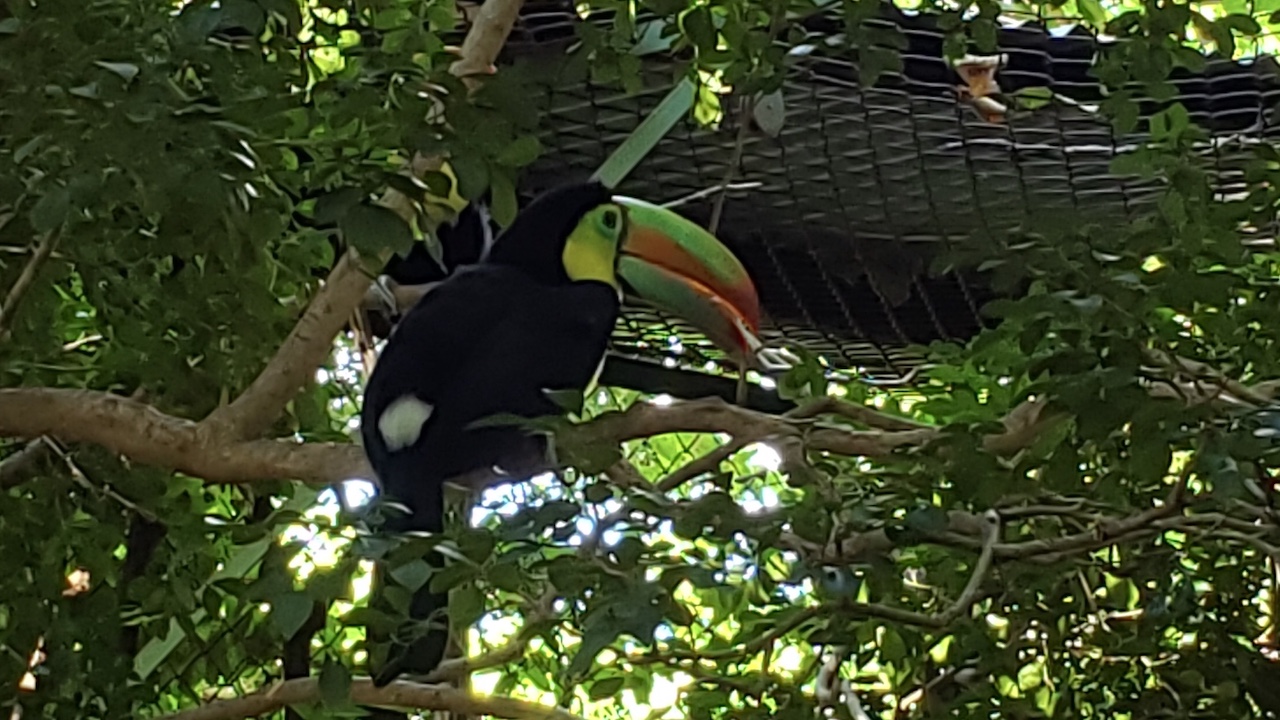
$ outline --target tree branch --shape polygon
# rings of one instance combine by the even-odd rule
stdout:
[[[26,443],[22,448],[0,461],[0,490],[5,489],[24,482],[40,465],[43,460],[47,459],[50,453],[50,447],[39,439],[35,439]]]
[[[983,527],[983,537],[981,553],[975,565],[969,581],[958,599],[948,608],[935,617],[941,626],[948,625],[957,618],[968,611],[977,599],[983,583],[990,569],[994,555],[994,548],[999,538],[1001,529],[1001,520],[999,514],[992,509],[982,515]]]
[[[376,689],[369,678],[352,679],[349,697],[354,704],[420,709],[470,715],[483,715],[514,720],[583,720],[578,716],[561,709],[509,698],[475,696],[449,687],[398,681]],[[319,681],[314,678],[302,678],[277,683],[261,691],[237,698],[217,700],[200,707],[164,716],[160,720],[233,720],[262,716],[289,706],[318,703],[321,699]]]
[[[214,411],[203,423],[210,433],[240,440],[258,437],[273,423],[285,406],[305,385],[331,352],[333,340],[352,313],[362,303],[372,280],[365,272],[354,249],[348,248],[287,338],[253,383],[233,402]],[[523,0],[491,0],[483,4],[463,43],[459,59],[450,66],[450,73],[462,79],[471,91],[477,86],[476,76],[485,75],[497,57],[518,17]],[[412,200],[394,188],[388,188],[379,203],[403,216],[411,225],[416,214]],[[408,170],[418,177],[440,165],[442,158],[416,154]]]
[[[853,403],[829,396],[817,399],[784,414],[786,418],[797,420],[816,418],[823,415],[833,415],[847,419],[874,429],[893,431],[905,431],[927,429],[932,427],[921,422],[888,414],[867,406]]]
[[[1227,376],[1217,369],[1207,364],[1154,349],[1148,349],[1146,353],[1148,360],[1173,372],[1175,376],[1184,374],[1190,376],[1195,380],[1205,379],[1212,385],[1212,396],[1228,395],[1228,400],[1259,405],[1264,405],[1270,402],[1273,396],[1274,389],[1268,387],[1261,392],[1257,388],[1247,386],[1238,381]]]
[[[320,485],[354,477],[373,478],[359,446],[296,442],[285,440],[251,440],[220,432],[217,426],[169,416],[144,403],[97,391],[36,388],[0,389],[0,437],[34,438],[46,433],[69,442],[94,443],[137,462],[171,469],[214,482],[248,482],[271,479],[295,479]],[[714,398],[662,406],[639,402],[624,411],[611,411],[563,431],[557,441],[589,445],[613,445],[674,432],[727,433],[735,437],[795,444],[805,450],[864,457],[887,457],[902,448],[920,446],[940,437],[940,430],[926,427],[893,431],[875,430],[863,431],[814,425],[812,420],[796,420],[745,409]],[[984,444],[991,451],[1011,455],[1033,441],[1049,421],[1034,402],[1016,408],[1005,421],[1006,431],[986,437]],[[513,479],[493,472],[472,473],[460,484],[477,488]],[[519,469],[526,475],[556,469],[538,459]],[[713,452],[708,464],[719,455]]]
[[[299,443],[287,440],[230,441],[205,431],[196,423],[162,413],[146,403],[107,393],[83,389],[0,389],[0,436],[30,438],[51,435],[63,441],[96,444],[138,463],[170,469],[213,482],[244,482],[256,480],[296,479],[312,483],[325,484],[354,477],[373,477],[358,446],[327,443]]]
[[[705,454],[679,467],[657,482],[656,486],[659,491],[665,493],[672,491],[687,482],[707,473],[717,472],[721,464],[755,441],[751,438],[735,437]]]
[[[334,339],[345,324],[353,309],[360,304],[371,281],[361,267],[358,253],[349,249],[339,260],[321,288],[268,364],[247,389],[230,404],[218,408],[202,422],[204,433],[240,440],[259,436],[271,425],[284,407],[312,378],[317,369],[331,354]]]
[[[60,235],[57,231],[45,234],[40,240],[19,276],[7,294],[3,303],[0,307],[0,342],[7,338],[9,330],[8,325],[16,314],[18,305],[33,284],[40,269],[50,256],[58,242]]]

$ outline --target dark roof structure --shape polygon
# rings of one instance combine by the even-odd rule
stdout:
[[[802,345],[824,356],[830,364],[871,374],[902,375],[919,359],[906,348],[938,339],[967,340],[982,326],[981,306],[994,296],[987,279],[974,272],[931,272],[939,251],[980,235],[997,239],[1030,217],[1058,213],[1064,218],[1120,223],[1153,200],[1161,186],[1110,173],[1111,160],[1143,141],[1147,117],[1163,107],[1145,98],[1138,132],[1122,136],[1087,106],[1103,99],[1100,83],[1089,73],[1100,41],[1079,26],[1051,27],[1036,22],[1008,23],[999,31],[999,50],[1008,60],[997,76],[1004,92],[1042,86],[1069,100],[1011,116],[1007,123],[988,123],[955,97],[960,80],[944,57],[937,17],[884,6],[878,22],[899,27],[906,39],[902,73],[885,74],[871,89],[860,86],[855,56],[839,40],[845,28],[837,6],[804,22],[809,52],[794,56],[782,92],[786,119],[775,137],[750,124],[737,147],[743,123],[751,123],[734,101],[725,101],[723,121],[714,130],[686,121],[676,126],[622,184],[626,194],[667,202],[731,182],[759,184],[728,192],[718,233],[739,254],[756,280],[768,318],[766,339]],[[524,175],[521,189],[534,192],[595,170],[672,88],[681,61],[659,51],[642,57],[644,91],[633,95],[581,79],[557,82],[546,90],[542,139],[547,151]],[[1175,71],[1171,79],[1193,120],[1212,134],[1202,153],[1215,168],[1222,192],[1231,193],[1249,145],[1278,135],[1274,108],[1280,98],[1280,74],[1270,57],[1244,62],[1210,58],[1202,72]],[[529,0],[505,51],[505,62],[561,63],[580,21],[570,2]],[[671,359],[696,367],[718,356],[705,342],[676,325],[683,342],[672,345],[654,313],[637,308],[615,338],[615,350],[624,355]],[[714,196],[683,204],[681,211],[700,221],[711,216]]]

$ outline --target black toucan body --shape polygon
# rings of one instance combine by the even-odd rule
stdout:
[[[748,353],[755,343],[759,312],[754,286],[740,263],[713,236],[675,213],[637,200],[613,196],[600,184],[584,183],[554,189],[533,201],[497,239],[479,263],[460,267],[413,306],[396,327],[377,362],[365,392],[361,418],[364,447],[387,498],[407,507],[408,514],[388,520],[390,531],[443,531],[443,483],[452,478],[496,466],[511,470],[544,450],[541,439],[513,425],[475,427],[475,422],[501,413],[534,418],[563,412],[548,391],[588,389],[598,374],[619,310],[623,286],[692,323],[730,352]],[[429,592],[429,582],[413,594],[408,614],[418,623],[431,617],[430,630],[407,645],[396,639],[374,679],[382,686],[401,673],[425,674],[438,666],[447,645],[446,595]],[[393,579],[380,577],[375,582],[375,596]]]

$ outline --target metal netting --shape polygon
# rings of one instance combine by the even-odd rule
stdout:
[[[883,75],[874,87],[861,87],[855,55],[838,41],[845,25],[838,8],[806,20],[808,52],[792,59],[784,85],[785,123],[776,138],[763,133],[742,111],[736,98],[723,97],[723,120],[713,129],[686,120],[669,133],[624,182],[625,193],[659,202],[673,201],[730,181],[758,186],[728,192],[718,233],[740,256],[757,282],[767,319],[766,339],[803,345],[839,367],[900,375],[920,359],[909,347],[939,339],[966,340],[982,327],[981,306],[996,296],[985,277],[975,272],[930,272],[938,251],[980,238],[998,241],[1031,218],[1061,217],[1063,222],[1123,223],[1150,205],[1163,189],[1157,181],[1113,175],[1110,162],[1145,140],[1146,118],[1166,106],[1138,93],[1142,109],[1139,131],[1122,136],[1092,107],[1103,98],[1101,85],[1090,74],[1099,42],[1079,26],[1008,20],[999,35],[1000,50],[1008,59],[997,77],[1005,93],[1041,86],[1068,100],[989,123],[955,97],[960,81],[942,54],[943,37],[933,15],[905,13],[886,5],[880,23],[896,25],[906,38],[902,72]],[[593,172],[665,96],[679,73],[679,61],[660,52],[642,58],[643,91],[632,94],[573,76],[546,87],[542,140],[548,151],[525,173],[523,188],[532,192]],[[1278,133],[1272,112],[1280,95],[1280,76],[1271,57],[1241,62],[1210,58],[1203,72],[1176,70],[1170,78],[1192,119],[1212,134],[1201,153],[1227,195],[1242,191],[1241,169],[1253,143],[1268,141]],[[632,309],[615,337],[615,351],[638,357],[669,358],[694,368],[722,356],[686,327],[645,309]],[[505,58],[555,67],[573,41],[578,18],[570,4],[548,0],[527,4]],[[700,222],[709,219],[716,198],[709,196],[683,204],[681,211]],[[1259,237],[1272,238],[1274,228],[1259,228]]]

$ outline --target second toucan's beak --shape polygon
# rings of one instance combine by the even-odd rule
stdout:
[[[675,212],[647,202],[625,197],[614,197],[613,201],[627,210],[627,229],[618,266],[618,275],[635,294],[660,309],[686,320],[734,359],[755,366],[756,352],[762,345],[758,337],[761,312],[756,288],[742,263],[711,233]]]

